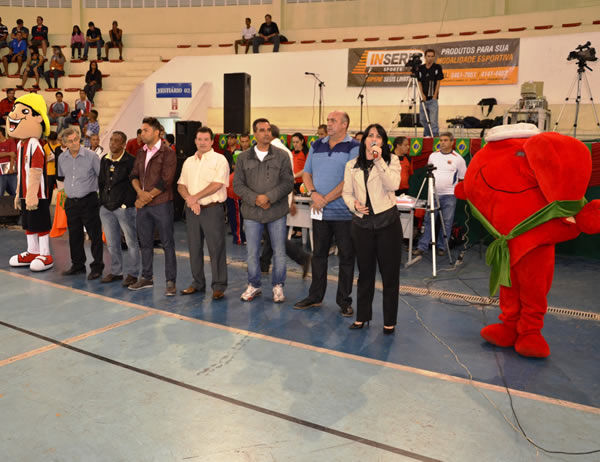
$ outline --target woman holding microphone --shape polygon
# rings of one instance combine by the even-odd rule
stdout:
[[[395,192],[400,182],[400,164],[397,156],[391,155],[385,130],[378,124],[370,124],[365,131],[366,135],[362,138],[358,157],[346,163],[343,190],[343,199],[353,215],[351,232],[355,250],[359,272],[357,291],[357,317],[349,329],[360,329],[372,319],[372,302],[374,297],[376,268],[378,265],[383,283],[384,334],[394,333],[397,318],[399,287],[399,277],[402,243],[402,230],[396,204]]]

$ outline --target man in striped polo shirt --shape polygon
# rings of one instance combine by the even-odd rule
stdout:
[[[334,111],[327,116],[327,136],[314,142],[311,147],[304,168],[303,180],[311,194],[313,211],[322,212],[322,219],[312,219],[314,243],[312,262],[312,281],[308,296],[294,305],[295,309],[305,309],[320,305],[325,295],[327,283],[327,266],[330,245],[334,236],[339,253],[339,271],[336,301],[343,316],[352,316],[353,312],[351,295],[354,269],[354,254],[350,231],[352,217],[341,196],[342,192],[345,166],[347,162],[358,156],[359,143],[347,134],[350,119],[346,112]]]

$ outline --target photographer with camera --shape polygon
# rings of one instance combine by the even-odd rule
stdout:
[[[435,179],[435,191],[439,199],[439,209],[441,213],[442,223],[438,230],[436,241],[438,256],[446,255],[444,233],[449,237],[452,227],[456,206],[456,198],[454,194],[454,188],[458,181],[463,181],[466,171],[466,163],[462,156],[453,150],[454,137],[451,133],[445,132],[440,135],[440,150],[435,152],[430,155],[427,168],[432,171]],[[418,243],[417,248],[413,252],[414,256],[424,255],[432,240],[431,225],[431,220],[428,216],[425,222],[425,230]],[[436,210],[436,220],[438,215]]]
[[[418,67],[416,75],[423,104],[420,105],[420,119],[424,129],[423,137],[438,136],[439,131],[438,124],[438,101],[440,82],[444,77],[441,65],[435,63],[435,51],[432,49],[427,49],[424,54],[426,63]],[[429,127],[426,121],[425,109],[429,119]]]

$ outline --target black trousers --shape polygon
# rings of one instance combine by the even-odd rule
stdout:
[[[73,267],[78,269],[85,268],[86,258],[84,247],[84,225],[91,240],[91,250],[93,261],[90,266],[91,270],[100,272],[104,269],[103,256],[102,228],[99,213],[100,204],[97,192],[93,192],[79,199],[73,198],[67,198],[65,202],[65,210],[67,218],[71,259]]]
[[[339,266],[336,302],[340,307],[352,306],[352,291],[355,255],[351,237],[351,220],[342,221],[312,220],[314,247],[312,261],[312,281],[309,291],[309,299],[319,302],[324,298],[327,286],[327,271],[329,250],[334,236],[338,250]]]
[[[357,288],[357,299],[356,322],[364,322],[372,320],[372,304],[374,296],[376,270],[378,265],[383,284],[383,313],[385,326],[394,326],[397,321],[399,290],[399,277],[401,260],[402,240],[402,228],[399,217],[390,225],[380,229],[368,229],[352,224],[352,237],[356,251],[359,274]]]
[[[155,230],[158,230],[165,257],[165,274],[167,282],[171,281],[175,282],[177,274],[177,267],[174,238],[174,209],[172,200],[158,205],[146,206],[137,210],[136,219],[137,230],[140,243],[142,266],[142,278],[152,280],[153,278],[153,263]]]

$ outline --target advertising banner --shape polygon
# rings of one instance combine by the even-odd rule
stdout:
[[[347,86],[352,87],[359,87],[365,84],[371,87],[402,87],[408,84],[412,70],[410,65],[411,59],[417,57],[424,63],[424,51],[432,48],[436,53],[436,62],[442,66],[444,77],[440,85],[448,86],[514,84],[518,83],[518,68],[520,39],[495,39],[402,46],[371,48],[354,48],[348,50],[348,75]]]

